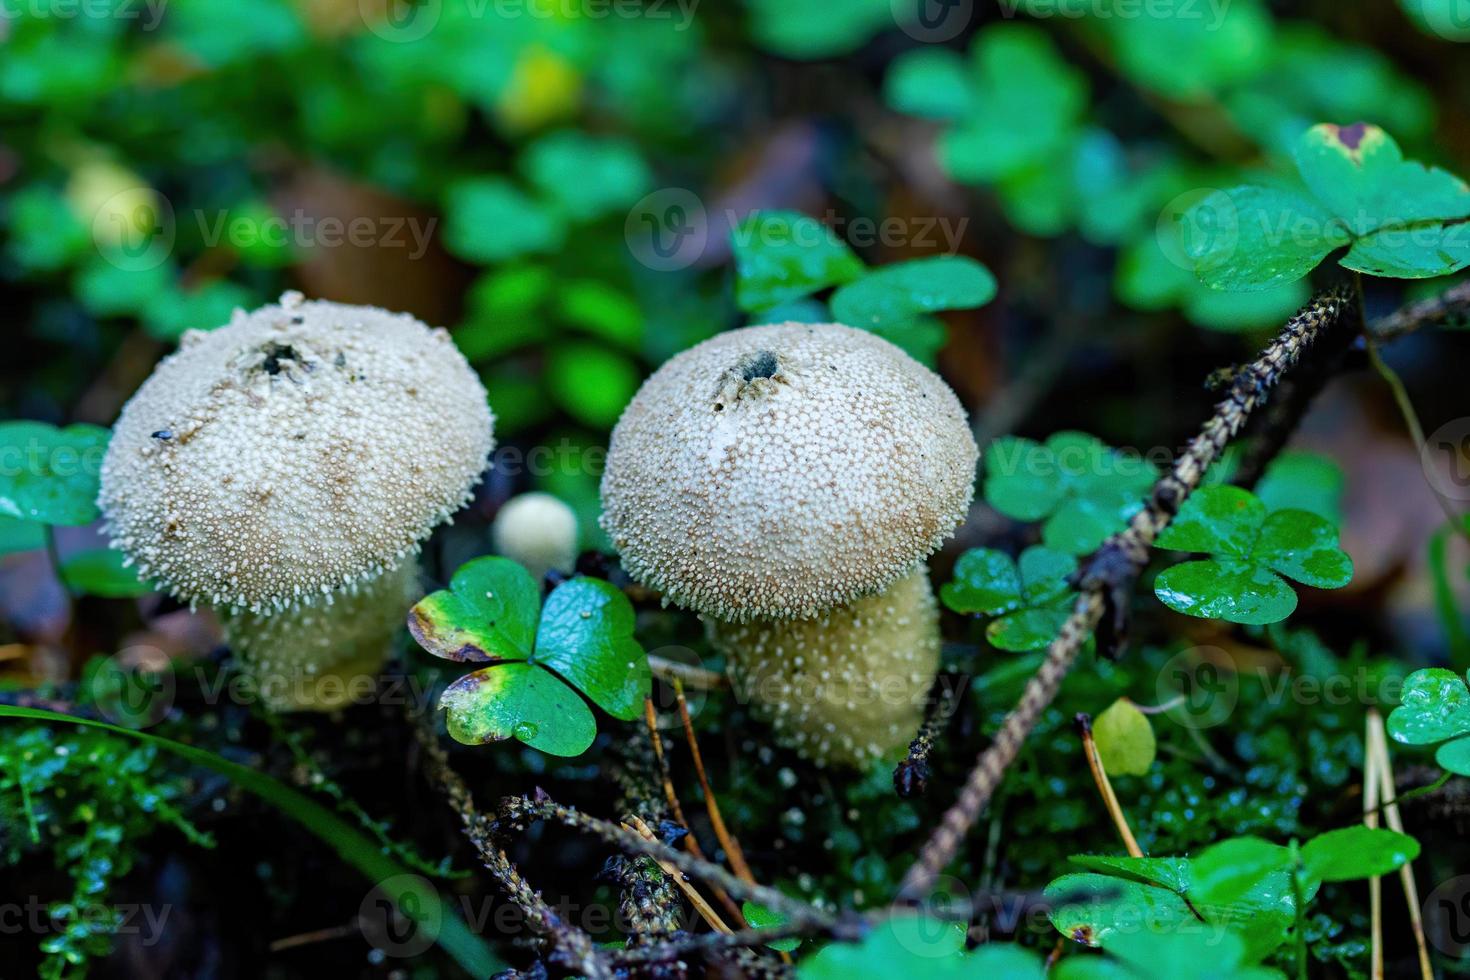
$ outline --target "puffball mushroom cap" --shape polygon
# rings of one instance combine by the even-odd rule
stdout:
[[[941,646],[937,606],[925,567],[920,566],[882,592],[833,609],[817,619],[736,624],[706,621],[712,644],[726,655],[734,689],[758,717],[770,724],[775,740],[820,765],[863,768],[894,755],[912,740],[923,719],[927,698],[937,673]]]
[[[631,576],[678,605],[730,622],[807,618],[887,587],[937,548],[966,517],[979,453],[960,402],[942,379],[886,340],[844,325],[786,323],[737,329],[716,336],[672,358],[647,380],[625,410],[613,432],[602,485],[603,523]]]
[[[468,500],[493,448],[493,416],[478,378],[445,331],[379,308],[304,300],[299,293],[286,293],[278,304],[236,314],[228,325],[210,332],[190,331],[123,408],[102,465],[99,501],[114,545],[128,555],[144,577],[155,579],[180,599],[254,611],[278,610],[360,584],[400,565],[429,533]]]

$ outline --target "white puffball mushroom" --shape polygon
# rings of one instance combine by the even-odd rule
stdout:
[[[819,765],[864,768],[892,759],[912,740],[923,719],[927,698],[937,673],[941,645],[938,610],[926,569],[921,566],[883,592],[833,609],[816,619],[738,624],[708,621],[711,643],[727,656],[734,692],[770,725],[776,740]]]
[[[631,577],[680,605],[728,622],[809,618],[887,587],[939,547],[964,518],[970,503],[978,454],[963,408],[945,381],[883,338],[839,324],[785,323],[726,331],[670,359],[643,384],[613,430],[602,486],[603,524]]]
[[[578,538],[578,521],[571,507],[553,495],[541,492],[528,492],[513,497],[500,508],[491,527],[492,546],[496,552],[521,564],[539,581],[551,570],[570,571],[575,567]]]
[[[190,331],[123,408],[102,466],[99,500],[113,543],[148,577],[182,600],[256,612],[276,611],[359,586],[404,563],[432,530],[468,500],[493,448],[493,420],[481,382],[443,329],[431,329],[413,317],[376,308],[306,300],[294,292],[252,313],[237,310],[230,324],[209,332]]]
[[[219,606],[227,638],[269,706],[277,710],[334,708],[359,696],[388,655],[417,590],[417,552],[423,539],[469,499],[493,448],[493,418],[479,380],[444,330],[432,330],[411,316],[375,308],[314,301],[288,291],[279,302],[248,313],[238,310],[229,324],[211,332],[189,331],[123,408],[102,465],[99,501],[112,542],[140,572],[182,600]]]
[[[410,558],[394,569],[349,592],[313,599],[281,611],[262,613],[240,611],[220,616],[226,639],[267,706],[274,711],[327,710],[348,706],[376,691],[376,675],[392,652],[393,639],[404,626],[410,607],[422,596],[417,559]]]

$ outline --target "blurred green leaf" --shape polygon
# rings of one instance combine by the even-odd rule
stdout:
[[[980,263],[964,256],[940,256],[901,262],[873,270],[837,289],[830,300],[833,314],[841,322],[864,329],[892,328],[908,324],[922,314],[946,310],[974,308],[986,304],[996,295],[995,277]]]
[[[784,925],[788,920],[783,916],[764,906],[747,901],[742,903],[742,912],[749,926],[753,928],[763,928]],[[767,944],[769,948],[784,952],[791,952],[801,945],[800,938],[792,937],[771,942]]]
[[[520,164],[527,179],[541,194],[544,199],[555,203],[565,215],[576,221],[589,221],[606,213],[627,210],[652,187],[652,176],[636,145],[625,139],[593,137],[573,129],[547,135],[529,145],[522,154]]]
[[[5,217],[9,232],[6,252],[24,269],[39,271],[49,271],[66,267],[91,246],[90,232],[75,215],[63,195],[43,185],[33,185],[17,190],[9,199]]]
[[[148,594],[157,590],[152,583],[140,579],[134,567],[124,567],[125,556],[121,552],[111,549],[94,549],[73,554],[62,563],[61,577],[69,588],[76,592],[108,598],[132,598]]]
[[[189,329],[212,330],[227,324],[236,308],[251,309],[258,305],[258,297],[248,289],[227,280],[213,280],[186,291],[180,288],[173,288],[158,296],[155,302],[142,312],[143,324],[148,333],[159,340],[175,341]]]
[[[1337,882],[1371,878],[1391,873],[1414,859],[1420,853],[1419,845],[1413,838],[1389,829],[1368,827],[1359,825],[1326,832],[1308,840],[1301,850],[1303,873],[1316,882]]]
[[[851,281],[863,274],[864,266],[848,246],[829,228],[814,218],[792,211],[759,211],[748,218],[731,234],[737,272],[736,299],[741,310],[751,312],[795,300],[827,287]]]
[[[174,287],[175,270],[168,263],[136,269],[114,264],[99,256],[85,263],[76,273],[73,288],[78,299],[88,311],[99,317],[140,315],[154,304],[167,301],[165,294]]]
[[[39,549],[45,547],[45,528],[43,523],[0,514],[0,556],[13,553]]]
[[[463,180],[451,186],[446,194],[445,242],[450,251],[464,259],[488,264],[502,262],[530,254],[554,251],[562,245],[566,233],[563,218],[503,178],[489,177]]]
[[[885,101],[898,112],[925,118],[952,120],[963,117],[974,109],[970,75],[963,57],[948,49],[940,47],[924,47],[901,54],[890,66],[884,80]]]
[[[638,367],[625,356],[595,344],[571,343],[557,346],[549,352],[546,364],[546,383],[553,397],[569,414],[595,428],[606,429],[614,424],[636,391],[642,379]]]
[[[973,85],[970,102],[974,109],[941,137],[940,156],[952,178],[965,183],[986,183],[1016,174],[1033,165],[1054,169],[1062,162],[1077,131],[1088,98],[1085,77],[1061,57],[1046,34],[1032,25],[1011,23],[987,26],[977,35],[970,52]]]
[[[817,0],[749,0],[752,40],[780,56],[804,60],[828,58],[853,51],[881,29],[896,27],[890,0],[851,0],[838,4]]]
[[[1095,550],[1108,535],[1122,528],[1128,519],[1142,507],[1144,495],[1158,477],[1157,468],[1144,459],[1125,454],[1084,433],[1067,431],[1052,434],[1043,445],[1028,439],[1008,437],[995,440],[986,448],[983,492],[987,501],[1001,513],[1020,521],[1046,520],[1042,540],[1051,548],[1079,555]]]
[[[0,515],[56,525],[86,525],[98,517],[96,502],[101,464],[110,435],[109,431],[93,425],[77,424],[61,429],[45,423],[30,421],[0,422]]]
[[[1308,511],[1336,525],[1342,521],[1342,497],[1345,486],[1345,477],[1339,466],[1328,456],[1300,451],[1287,451],[1280,454],[1266,469],[1254,492],[1270,511],[1289,509]]]

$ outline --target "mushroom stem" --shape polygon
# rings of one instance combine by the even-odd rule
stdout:
[[[420,595],[418,561],[411,559],[351,592],[343,591],[276,613],[221,613],[226,638],[265,705],[276,711],[310,710],[327,711],[344,707],[370,696],[375,689],[375,677],[392,651],[394,637],[403,625],[408,610]]]
[[[710,641],[726,656],[735,694],[771,725],[777,741],[821,765],[866,768],[899,752],[923,719],[926,697],[938,671],[940,644],[937,607],[925,566],[920,565],[884,592],[833,609],[816,619],[735,624],[709,620]]]

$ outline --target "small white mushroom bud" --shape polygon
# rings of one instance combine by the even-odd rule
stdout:
[[[753,713],[770,724],[776,740],[820,765],[864,768],[895,758],[915,735],[923,719],[928,694],[936,677],[941,646],[937,606],[925,569],[920,567],[885,591],[833,609],[815,619],[735,624],[707,621],[711,642],[725,655],[736,696],[751,704]]]
[[[539,581],[549,570],[572,571],[576,562],[578,537],[578,522],[575,514],[567,504],[549,493],[529,492],[511,498],[499,509],[491,529],[492,546],[496,552],[521,564]]]

